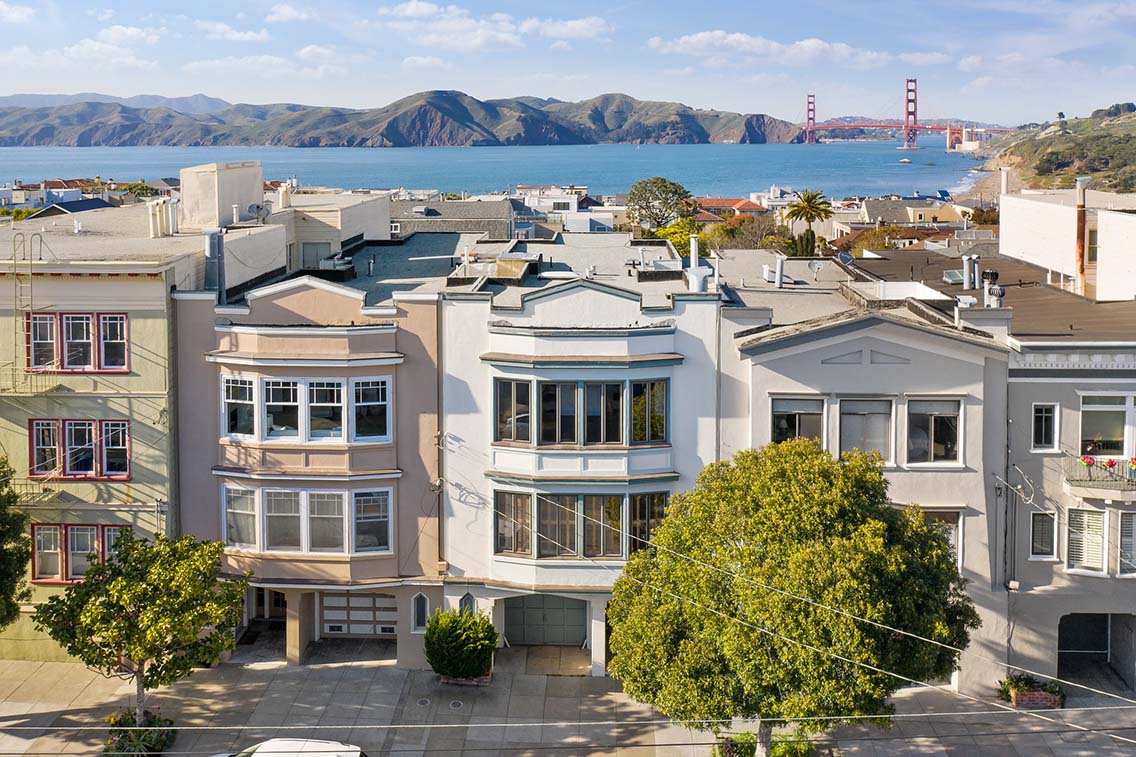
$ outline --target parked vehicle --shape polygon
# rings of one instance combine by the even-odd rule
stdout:
[[[303,757],[309,755],[320,755],[324,757],[369,757],[359,747],[332,741],[305,739],[292,739],[283,738],[269,740],[235,753],[225,753],[214,755],[214,757]]]

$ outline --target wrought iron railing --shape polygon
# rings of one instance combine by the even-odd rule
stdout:
[[[1067,452],[1063,462],[1065,479],[1069,484],[1100,489],[1127,490],[1136,490],[1136,459],[1097,456],[1093,455],[1074,455]]]

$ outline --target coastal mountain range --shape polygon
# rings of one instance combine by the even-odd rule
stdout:
[[[233,104],[203,95],[177,98],[143,95],[125,99],[86,93],[75,95],[14,95],[0,98],[0,146],[125,146],[138,145],[199,146],[203,145],[325,147],[478,146],[485,145],[565,145],[607,143],[787,143],[803,141],[801,126],[763,114],[699,109],[673,102],[638,100],[624,94],[607,94],[577,102],[534,97],[481,100],[454,90],[435,90],[415,94],[379,108],[355,109],[287,104]]]

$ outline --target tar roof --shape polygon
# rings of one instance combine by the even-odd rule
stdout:
[[[728,305],[755,308],[772,308],[773,326],[796,323],[849,310],[852,306],[839,292],[840,284],[849,280],[850,276],[831,260],[785,258],[784,269],[785,279],[784,286],[779,288],[765,279],[763,270],[766,266],[775,271],[777,258],[781,257],[775,250],[723,250],[718,252],[720,274]]]
[[[487,245],[476,245],[480,234],[437,233],[416,233],[398,245],[369,246],[353,255],[355,277],[344,281],[344,285],[362,290],[366,293],[365,304],[369,306],[389,301],[395,291],[440,291],[445,287],[447,275],[452,271],[458,257],[465,248],[481,249]],[[496,251],[502,244],[488,246]]]
[[[494,201],[433,201],[399,200],[391,202],[391,218],[396,219],[431,218],[476,219],[509,219],[515,211],[512,202],[507,198]],[[427,208],[427,215],[423,216],[415,213],[415,208]]]
[[[1071,343],[1103,341],[1133,341],[1136,336],[1136,301],[1099,303],[1046,284],[1046,270],[1021,261],[998,255],[980,258],[980,268],[998,270],[1000,285],[1006,289],[1004,305],[1013,309],[1011,334],[1020,341],[1067,341]],[[859,259],[854,266],[870,276],[888,281],[921,281],[928,286],[955,297],[969,295],[982,299],[982,290],[963,290],[961,284],[948,284],[943,281],[943,273],[948,270],[961,271],[960,260],[933,252],[896,250],[876,259]]]

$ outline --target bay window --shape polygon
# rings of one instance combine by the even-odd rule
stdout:
[[[537,497],[538,529],[538,557],[556,557],[573,556],[577,554],[577,515],[578,497],[574,495],[556,495],[542,494]]]
[[[302,547],[301,534],[301,512],[299,492],[279,490],[264,490],[265,549],[269,551],[300,551]]]
[[[619,495],[589,495],[584,497],[583,507],[584,553],[585,557],[622,557],[623,552],[622,541],[622,519],[623,497]]]
[[[309,552],[345,552],[344,534],[345,519],[344,496],[342,492],[309,492],[308,497],[308,516]]]
[[[223,399],[225,423],[225,433],[234,436],[253,436],[255,425],[254,380],[230,376],[223,376]]]
[[[88,314],[65,314],[63,318],[64,360],[64,368],[71,369],[90,369],[95,366],[94,359],[92,324],[92,316]]]
[[[585,444],[620,444],[622,440],[622,383],[584,383],[585,425]]]
[[[631,443],[661,443],[667,440],[668,381],[664,380],[654,380],[650,381],[631,381]]]
[[[772,403],[772,442],[779,442],[800,438],[823,439],[823,419],[824,401],[820,399],[805,399],[773,398]]]
[[[1105,522],[1104,512],[1071,508],[1067,510],[1068,520],[1067,549],[1067,568],[1100,572],[1105,570],[1104,560]]]
[[[539,383],[540,405],[540,443],[545,444],[575,444],[577,440],[577,385],[573,383]]]
[[[499,491],[494,494],[496,527],[495,552],[531,555],[532,497],[526,493]]]
[[[386,439],[390,437],[389,416],[389,379],[370,379],[354,382],[354,439],[359,440],[371,440]]]
[[[297,438],[299,434],[299,386],[297,381],[267,380],[265,384],[265,404],[266,436],[270,438]]]
[[[635,494],[630,496],[630,532],[629,551],[633,552],[639,549],[647,547],[652,533],[664,516],[667,503],[667,493],[650,493],[648,494]]]
[[[845,453],[857,449],[866,452],[878,451],[886,462],[891,459],[891,432],[892,404],[891,400],[841,400],[840,405],[840,452]]]
[[[530,442],[530,382],[501,379],[495,379],[496,415],[496,441]]]
[[[1080,454],[1096,456],[1123,456],[1125,449],[1125,429],[1128,410],[1131,400],[1126,396],[1083,396],[1082,400],[1081,417]]]
[[[956,400],[909,400],[908,408],[907,463],[958,462],[960,401]]]
[[[226,543],[230,546],[249,548],[255,548],[257,544],[256,531],[256,490],[232,487],[225,487],[224,494],[225,524]]]
[[[310,438],[326,438],[343,439],[343,383],[336,381],[313,381],[308,384],[308,417]]]
[[[391,526],[391,490],[355,492],[353,496],[354,514],[354,547],[356,552],[381,551],[388,551],[392,549]]]

